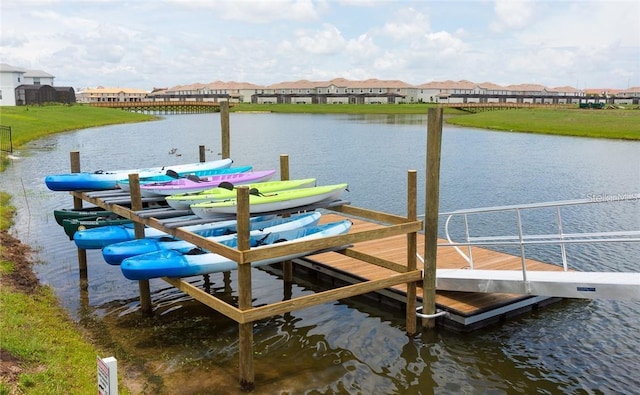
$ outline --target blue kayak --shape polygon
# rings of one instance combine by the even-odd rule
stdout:
[[[100,249],[112,244],[135,239],[135,234],[134,223],[117,225],[106,226],[78,231],[73,235],[73,239],[77,247],[83,249]],[[236,225],[236,219],[223,221],[211,222],[203,224],[186,226],[182,228],[191,232],[208,235],[203,237],[213,236],[216,232],[220,235],[231,230],[235,231]],[[160,230],[146,226],[145,231],[145,237],[148,238],[171,236]],[[250,219],[251,222],[258,221],[265,221],[269,219],[273,219],[276,215],[267,215],[265,216],[257,216]]]
[[[143,280],[162,277],[186,277],[212,273],[229,271],[237,269],[238,263],[218,254],[210,253],[200,249],[195,249],[187,253],[174,250],[163,250],[135,256],[125,259],[120,266],[123,275],[129,280]],[[349,219],[320,225],[280,232],[273,232],[266,235],[259,235],[251,236],[251,248],[260,248],[277,243],[282,244],[316,239],[348,233],[353,223]],[[286,256],[272,258],[250,263],[255,267],[297,258],[316,252],[314,251],[308,251],[290,254]],[[220,242],[232,248],[237,247],[237,237]]]
[[[138,239],[112,244],[103,248],[102,252],[104,260],[111,265],[119,265],[125,259],[134,256],[156,251],[172,249],[184,252],[194,249],[196,246],[189,242],[171,237],[163,238],[148,238]],[[312,212],[310,213],[298,214],[287,217],[278,217],[263,221],[255,221],[250,223],[250,228],[252,235],[256,235],[268,233],[301,228],[307,226],[316,226],[322,215],[318,212]],[[200,236],[206,237],[214,241],[221,242],[235,237],[235,229],[228,228],[228,233],[221,233],[219,230],[199,233]]]
[[[45,183],[48,188],[53,191],[72,191],[95,190],[105,190],[117,188],[117,182],[120,180],[128,179],[129,174],[137,174],[141,178],[163,175],[169,170],[173,171],[179,174],[209,169],[216,169],[229,168],[233,162],[231,159],[222,159],[214,161],[156,167],[121,170],[117,170],[71,173],[53,174],[45,176]]]

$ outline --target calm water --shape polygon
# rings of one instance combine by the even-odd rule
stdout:
[[[255,323],[255,362],[257,393],[357,393],[370,394],[489,393],[596,394],[639,393],[640,302],[569,300],[470,334],[455,334],[442,329],[409,338],[404,334],[404,313],[361,299],[322,305]],[[208,158],[215,159],[220,149],[220,122],[217,114],[169,116],[162,121],[88,129],[43,139],[31,144],[3,175],[1,189],[12,191],[19,213],[15,234],[38,250],[37,273],[42,282],[52,286],[73,318],[99,332],[114,353],[127,352],[134,367],[121,376],[146,375],[154,385],[140,392],[187,393],[234,393],[237,389],[237,325],[158,280],[150,282],[156,315],[145,319],[139,314],[137,283],[124,279],[118,268],[105,264],[99,251],[89,251],[89,293],[80,293],[75,246],[53,220],[52,209],[72,206],[68,194],[46,190],[43,179],[46,174],[68,172],[70,151],[80,151],[82,169],[90,170],[173,164],[198,161],[198,145],[206,145]],[[418,169],[419,191],[424,191],[426,120],[424,116],[386,116],[231,114],[231,153],[236,165],[253,165],[255,169],[279,169],[279,155],[289,154],[291,178],[317,177],[319,184],[349,182],[348,199],[356,206],[400,214],[405,213],[406,170]],[[485,131],[444,126],[440,211],[640,192],[640,143]],[[640,203],[604,203],[592,211],[570,210],[566,213],[565,231],[640,229]],[[570,264],[581,270],[640,271],[638,245],[608,245],[592,247],[573,247],[569,252]],[[314,279],[304,279],[286,291],[280,279],[260,270],[253,270],[255,306],[281,300],[288,291],[295,297],[323,289]],[[228,301],[236,299],[234,274],[226,278],[221,274],[191,280],[209,292]],[[474,234],[504,234],[513,230],[513,221],[505,217],[471,220]],[[525,215],[526,232],[551,231],[552,214],[542,212]],[[530,257],[557,262],[559,252],[531,248]],[[168,154],[174,147],[180,156]]]

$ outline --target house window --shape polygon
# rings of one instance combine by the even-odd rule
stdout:
[[[40,85],[40,78],[38,77],[34,77],[33,80],[33,84],[36,85]]]

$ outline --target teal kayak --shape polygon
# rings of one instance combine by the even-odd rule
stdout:
[[[251,166],[244,166],[240,167],[234,167],[218,169],[210,169],[187,172],[173,172],[169,171],[164,174],[148,177],[140,178],[138,182],[142,185],[150,183],[165,182],[174,180],[178,178],[192,178],[196,180],[200,178],[209,176],[227,174],[242,173],[251,171],[254,168]],[[127,179],[117,181],[117,186],[124,191],[128,191],[130,190],[128,177]]]

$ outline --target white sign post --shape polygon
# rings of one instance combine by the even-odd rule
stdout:
[[[97,360],[98,386],[98,395],[118,395],[117,374],[117,361],[114,357],[110,357],[102,359],[98,355]]]

